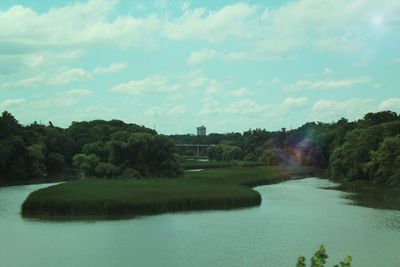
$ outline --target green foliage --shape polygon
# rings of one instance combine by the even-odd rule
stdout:
[[[221,161],[222,159],[223,147],[220,145],[216,145],[218,146],[213,146],[208,148],[207,151],[207,155],[209,159],[210,160],[214,160]]]
[[[371,112],[366,114],[363,119],[362,124],[364,124],[366,126],[370,126],[392,121],[399,120],[399,116],[394,112],[390,111],[384,111],[380,112],[374,113]]]
[[[174,153],[174,146],[166,137],[147,133],[130,133],[126,131],[119,131],[110,135],[111,139],[104,142],[98,141],[83,146],[83,154],[79,154],[74,157],[74,165],[80,169],[86,176],[92,176],[109,178],[121,176],[123,174],[133,174],[132,178],[155,176],[171,177],[181,175],[182,171]]]
[[[316,251],[314,255],[311,259],[311,267],[323,267],[325,264],[328,257],[328,256],[326,253],[325,247],[322,244],[319,249]]]
[[[242,151],[240,147],[232,145],[224,145],[223,148],[222,159],[225,160],[238,160],[243,158],[242,153]]]
[[[39,177],[44,175],[45,171],[44,158],[45,158],[44,153],[44,149],[42,145],[40,144],[34,144],[32,145],[27,147],[29,165],[28,168],[29,173],[34,177]]]
[[[73,165],[81,170],[85,176],[94,176],[95,174],[95,170],[98,165],[100,162],[100,158],[94,154],[88,154],[90,155],[82,154],[78,154],[73,157]]]
[[[351,267],[352,258],[351,256],[347,256],[344,260],[339,263],[339,265],[334,265],[334,267]]]
[[[303,256],[299,256],[297,260],[296,267],[306,267],[306,258]]]
[[[251,129],[243,133],[211,134],[206,136],[176,135],[168,137],[157,135],[155,131],[135,124],[128,124],[118,120],[105,121],[101,120],[74,122],[66,129],[55,127],[50,121],[48,126],[34,122],[24,127],[8,112],[3,112],[0,118],[0,184],[17,183],[34,179],[45,179],[50,174],[61,173],[72,166],[78,166],[83,174],[109,178],[129,173],[136,177],[161,176],[173,176],[182,174],[175,152],[185,157],[191,151],[184,147],[176,149],[170,139],[177,144],[213,144],[207,151],[209,159],[223,162],[234,161],[255,161],[260,160],[267,165],[309,166],[323,170],[332,178],[344,180],[369,180],[390,185],[399,184],[399,164],[396,153],[388,148],[396,144],[383,145],[386,139],[400,135],[400,116],[394,112],[383,111],[364,115],[363,119],[350,123],[345,117],[333,123],[309,122],[296,129],[290,130],[283,128],[278,131],[271,132],[260,129]]]
[[[334,149],[329,162],[329,170],[332,177],[340,179],[352,180],[361,179],[370,179],[379,182],[386,183],[390,176],[385,176],[385,172],[381,173],[377,170],[383,171],[385,169],[391,173],[393,172],[386,167],[395,168],[400,165],[396,162],[396,157],[392,158],[395,160],[389,160],[389,157],[394,156],[395,152],[389,152],[388,145],[386,145],[380,149],[379,153],[375,152],[384,142],[388,138],[400,134],[400,121],[395,121],[375,125],[364,128],[358,128],[351,131],[346,134],[343,144]],[[379,164],[388,166],[379,168]],[[394,142],[391,138],[389,142],[393,143]]]
[[[172,176],[182,172],[177,161],[173,155],[173,144],[164,137],[156,135],[155,131],[133,124],[129,124],[116,120],[107,121],[99,120],[87,122],[75,122],[67,129],[55,127],[50,121],[48,126],[35,122],[23,127],[9,112],[3,112],[0,118],[0,184],[11,184],[31,180],[46,181],[50,178],[63,176],[63,172],[74,166],[87,176],[112,177],[129,174],[133,177],[141,177],[152,173],[158,176]]]
[[[231,145],[218,145],[210,147],[207,150],[207,154],[210,160],[225,161],[238,160],[243,159],[243,153],[241,148],[237,146]]]
[[[389,184],[400,184],[400,135],[393,137],[389,137],[385,138],[383,142],[380,143],[379,148],[375,151],[371,151],[371,160],[365,165],[365,169],[371,179],[377,182],[383,182]]]
[[[244,167],[211,169],[200,172],[187,173],[185,178],[156,179],[152,178],[136,180],[128,179],[115,179],[111,180],[99,179],[85,179],[57,185],[35,191],[26,199],[22,206],[22,215],[30,217],[42,217],[53,218],[59,216],[70,216],[78,219],[87,216],[134,216],[172,211],[221,209],[227,209],[259,205],[261,201],[261,197],[258,192],[250,188],[250,186],[272,183],[288,179],[290,175],[285,168],[277,167]]]
[[[119,167],[111,163],[99,162],[95,168],[94,171],[94,175],[98,177],[105,177],[107,178],[119,176],[121,175],[122,169]]]
[[[325,247],[322,244],[317,251],[316,251],[311,259],[311,267],[324,267],[328,258]],[[352,259],[350,255],[343,260],[343,261],[339,263],[341,265],[334,265],[334,267],[351,267],[351,263]],[[296,267],[306,267],[306,259],[304,256],[300,256],[297,260]]]
[[[259,160],[265,164],[266,165],[272,166],[276,166],[282,164],[282,160],[281,158],[276,151],[277,150],[269,149],[265,149]]]

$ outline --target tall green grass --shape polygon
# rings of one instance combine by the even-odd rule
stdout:
[[[234,167],[249,167],[260,166],[264,165],[260,162],[252,161],[206,161],[190,160],[186,160],[182,162],[181,163],[182,168],[186,170],[195,169],[206,169],[215,168]]]
[[[63,218],[95,218],[128,217],[176,211],[222,209],[229,209],[261,205],[261,195],[249,186],[278,182],[290,178],[290,172],[282,167],[235,167],[204,170],[205,171],[187,173],[184,178],[157,179],[129,180],[118,180],[86,179],[60,184],[39,190],[31,193],[22,205],[22,216],[27,217],[35,217],[52,219]]]

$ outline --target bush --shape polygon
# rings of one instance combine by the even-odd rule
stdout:
[[[276,151],[272,149],[265,149],[259,160],[265,164],[266,165],[273,166],[277,166],[281,164],[282,162],[282,160]]]
[[[324,267],[326,263],[326,259],[329,257],[327,256],[325,248],[322,244],[319,249],[315,252],[313,257],[311,259],[311,267]],[[347,256],[343,261],[336,265],[333,266],[335,267],[351,267],[352,256]],[[306,259],[304,256],[300,256],[297,260],[296,267],[306,267]]]

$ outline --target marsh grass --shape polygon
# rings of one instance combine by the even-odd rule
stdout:
[[[251,167],[260,166],[264,165],[260,162],[254,161],[240,161],[236,160],[232,161],[204,161],[190,160],[186,160],[182,162],[181,161],[181,165],[184,170],[197,169],[206,169],[217,168],[238,167]]]
[[[239,167],[210,169],[199,172],[191,172],[186,174],[184,178],[130,180],[132,179],[105,180],[101,179],[84,179],[61,184],[38,190],[30,194],[22,206],[22,216],[27,217],[54,219],[71,217],[69,218],[130,217],[167,212],[198,210],[221,210],[261,205],[261,195],[249,186],[274,183],[289,179],[291,171],[281,167]]]

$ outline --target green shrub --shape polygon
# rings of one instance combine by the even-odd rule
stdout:
[[[317,251],[316,251],[311,259],[311,267],[324,267],[326,263],[326,259],[329,257],[327,256],[325,248],[322,244]],[[342,261],[338,264],[333,266],[336,267],[351,267],[352,256],[348,256]],[[306,259],[304,256],[300,256],[297,260],[296,267],[306,267]]]

